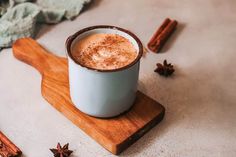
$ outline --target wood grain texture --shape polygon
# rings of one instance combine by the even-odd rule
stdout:
[[[16,41],[13,46],[13,53],[16,58],[36,68],[42,75],[41,91],[44,98],[56,109],[64,115],[76,125],[110,152],[114,154],[118,154],[128,147],[143,135],[150,129],[163,119],[165,111],[164,107],[160,104],[142,93],[138,91],[137,94],[137,98],[133,107],[127,112],[117,117],[106,119],[102,119],[89,116],[83,113],[74,106],[70,98],[69,89],[67,59],[53,55],[46,50],[31,38],[23,38]]]

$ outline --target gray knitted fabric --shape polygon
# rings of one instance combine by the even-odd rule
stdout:
[[[14,41],[20,38],[25,37],[33,37],[35,33],[35,28],[37,23],[47,23],[54,24],[59,22],[65,18],[70,20],[76,17],[80,12],[85,4],[89,3],[92,0],[36,0],[38,1],[32,0],[1,0],[0,3],[0,48],[10,47]]]

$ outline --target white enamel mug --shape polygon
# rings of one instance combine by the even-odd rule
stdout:
[[[133,105],[136,95],[139,73],[140,59],[142,55],[143,51],[143,47],[140,41],[134,34],[129,31],[119,27],[103,25],[94,26],[83,29],[68,38],[66,42],[66,48],[68,56],[69,80],[70,93],[71,99],[75,106],[81,111],[89,115],[103,118],[116,116],[128,110]],[[92,68],[86,67],[82,65],[75,59],[71,53],[73,45],[80,40],[85,37],[95,33],[106,33],[117,34],[122,36],[128,39],[134,46],[137,50],[138,56],[133,62],[126,66],[118,69],[110,70],[100,70]]]

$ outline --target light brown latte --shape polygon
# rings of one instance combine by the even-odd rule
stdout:
[[[72,54],[75,59],[81,64],[84,66],[96,69],[103,70],[108,70],[117,69],[125,66],[129,64],[133,61],[134,61],[137,56],[137,51],[131,42],[127,39],[119,35],[115,34],[110,34],[96,33],[98,34],[93,34],[86,37],[80,40],[76,43],[74,45],[72,48]]]

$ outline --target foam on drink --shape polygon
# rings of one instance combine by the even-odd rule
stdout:
[[[129,64],[133,61],[134,61],[138,54],[137,51],[132,43],[127,39],[121,36],[116,34],[111,34],[97,33],[85,37],[77,42],[72,48],[72,54],[75,59],[81,64],[87,67],[88,67],[101,70],[108,70],[117,69],[125,66]]]

